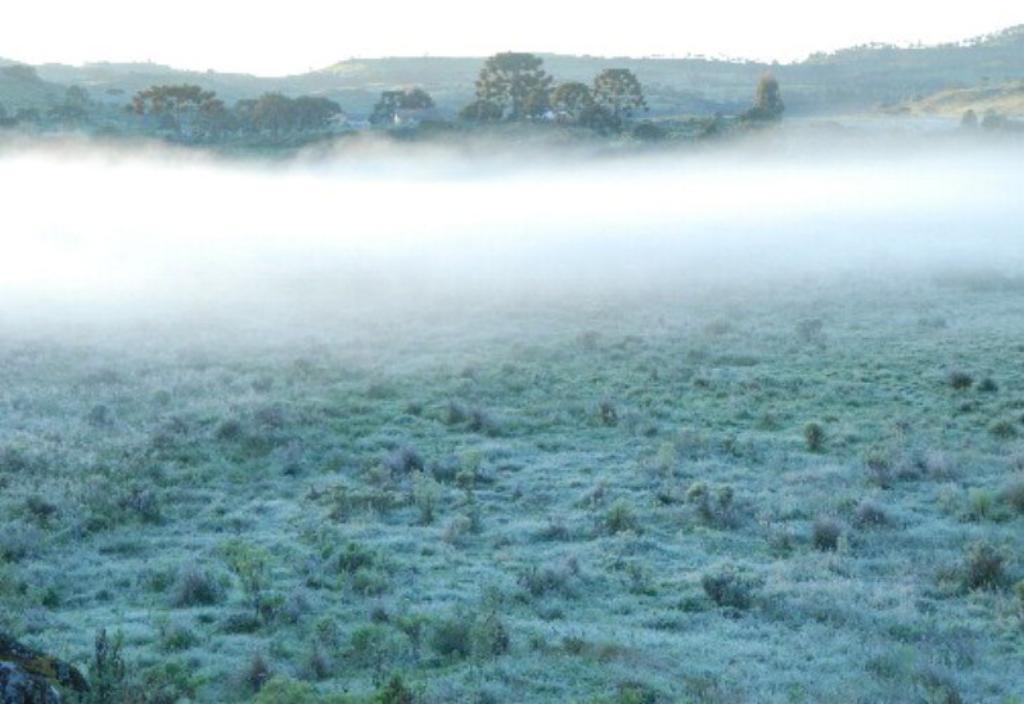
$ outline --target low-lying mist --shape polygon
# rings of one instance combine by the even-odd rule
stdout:
[[[664,291],[747,290],[835,278],[921,276],[961,269],[1017,274],[1024,259],[1019,227],[1024,220],[1022,148],[937,140],[905,150],[865,139],[830,148],[827,142],[749,141],[688,152],[561,158],[536,151],[490,157],[414,147],[300,159],[285,163],[247,163],[154,148],[134,153],[79,145],[67,149],[23,148],[0,156],[3,213],[0,246],[0,325],[7,331],[188,321],[182,332],[266,323],[283,335],[335,317],[384,318],[439,306],[457,316],[456,299],[475,309],[621,296],[639,297]]]

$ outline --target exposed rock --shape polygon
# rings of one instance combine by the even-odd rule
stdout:
[[[0,704],[60,704],[62,700],[55,685],[61,685],[79,692],[89,691],[88,684],[79,671],[70,665],[26,646],[4,633],[0,633]]]

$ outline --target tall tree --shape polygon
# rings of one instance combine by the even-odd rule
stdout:
[[[528,106],[536,107],[540,102],[540,94],[546,94],[550,89],[552,79],[543,68],[543,59],[529,53],[507,52],[497,54],[487,59],[476,82],[476,92],[478,101],[494,105],[501,109],[502,116],[515,121],[528,116]]]
[[[749,120],[768,122],[781,120],[785,107],[781,95],[779,83],[772,73],[766,72],[761,76],[756,87],[754,105],[744,116]]]
[[[613,119],[618,122],[631,118],[636,111],[648,110],[641,83],[629,69],[606,69],[594,79],[593,97],[596,104],[606,109]]]

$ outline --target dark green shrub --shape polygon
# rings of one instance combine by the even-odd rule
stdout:
[[[997,589],[1005,585],[1006,577],[1004,572],[1005,556],[992,546],[986,543],[977,543],[969,548],[963,564],[963,583],[966,590],[989,589]]]
[[[947,381],[952,388],[959,391],[967,390],[973,385],[974,381],[973,377],[969,374],[965,372],[957,370],[953,370],[948,374]]]
[[[803,433],[807,449],[811,452],[819,452],[823,449],[825,440],[825,432],[823,426],[816,422],[810,422],[805,425]]]
[[[842,527],[836,520],[825,517],[820,517],[814,521],[812,528],[812,543],[815,549],[822,551],[834,551],[838,549],[839,540],[842,534]]]
[[[215,576],[211,573],[195,564],[191,564],[184,567],[180,572],[176,583],[172,602],[175,607],[209,606],[219,603],[224,595],[222,588]]]
[[[701,584],[708,597],[717,605],[723,607],[728,607],[742,610],[747,609],[752,605],[758,583],[755,579],[739,572],[733,567],[729,565],[722,565],[702,575]]]

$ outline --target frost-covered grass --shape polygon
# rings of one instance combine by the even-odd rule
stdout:
[[[265,701],[356,701],[398,673],[423,702],[1012,702],[1024,697],[1024,596],[1013,588],[1024,576],[1024,322],[1020,286],[963,277],[895,283],[862,279],[830,284],[599,297],[569,296],[542,306],[474,302],[375,321],[352,316],[284,338],[269,331],[245,340],[182,328],[113,333],[12,331],[0,337],[0,623],[27,641],[87,668],[97,631],[121,632],[130,677],[145,683],[151,701],[247,702],[270,676]]]

